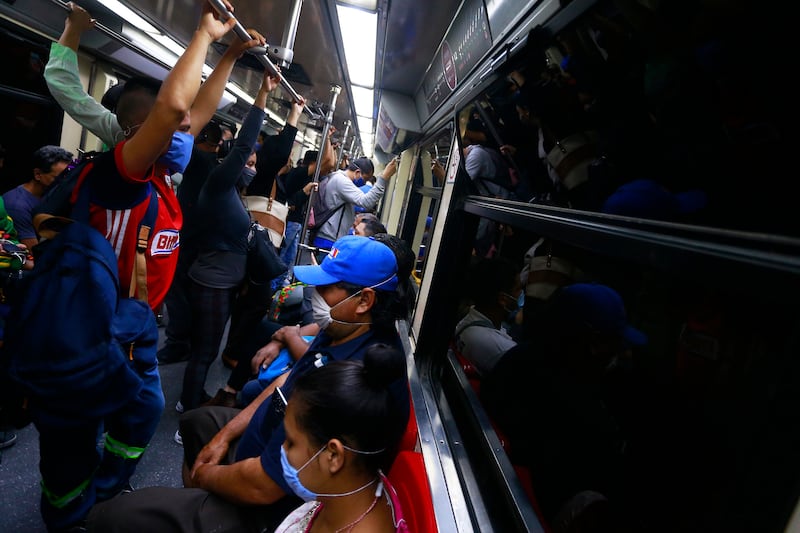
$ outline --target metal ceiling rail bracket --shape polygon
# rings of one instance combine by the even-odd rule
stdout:
[[[217,11],[221,19],[225,21],[232,18],[237,21],[232,29],[238,37],[244,41],[249,41],[251,38],[246,29],[233,15],[227,8],[221,0],[208,0],[213,8]],[[267,57],[266,53],[254,56],[271,74],[276,75],[280,74],[277,66]],[[280,81],[281,86],[287,91],[294,101],[299,103],[302,100],[300,96],[286,79],[281,76]],[[308,106],[304,106],[304,111],[312,119],[317,120],[322,117],[312,111]],[[297,14],[299,17],[299,8],[297,8]]]

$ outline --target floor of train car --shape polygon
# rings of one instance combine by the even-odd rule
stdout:
[[[2,451],[2,462],[0,466],[0,530],[4,533],[46,533],[39,511],[40,481],[38,466],[38,437],[34,427],[30,425],[17,432],[18,438],[16,444]],[[159,367],[166,401],[166,407],[156,432],[131,481],[132,487],[161,486],[182,487],[181,475],[182,449],[173,439],[178,423],[179,414],[174,409],[179,396],[185,363],[177,363]],[[219,358],[211,365],[205,389],[213,395],[225,382],[230,373]],[[159,347],[164,343],[164,329],[160,328]]]

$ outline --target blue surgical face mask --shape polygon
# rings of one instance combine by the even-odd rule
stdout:
[[[250,184],[256,175],[258,171],[254,168],[245,166],[242,170],[238,179],[237,185],[241,188],[247,188]]]
[[[177,131],[173,133],[170,146],[167,152],[159,158],[159,163],[165,165],[171,173],[183,173],[191,158],[194,141],[194,137],[190,134],[185,132]]]
[[[364,179],[360,177],[352,181],[358,187],[360,187],[362,186],[366,183]]]
[[[295,469],[289,462],[284,448],[282,445],[280,451],[282,472],[284,479],[294,493],[306,502],[317,500],[320,496],[327,497],[342,497],[352,495],[365,489],[378,481],[378,477],[356,489],[348,492],[337,494],[327,494],[323,493],[317,494],[305,487],[299,479],[299,473],[325,450],[325,445],[318,451],[304,464],[299,469]],[[361,451],[343,445],[344,448],[357,454],[372,455],[382,453],[384,449],[373,451]]]
[[[282,473],[285,481],[297,496],[307,502],[312,501],[317,499],[318,495],[305,487],[299,479],[299,473],[318,456],[326,448],[323,447],[316,453],[302,466],[296,470],[289,462],[284,448],[282,445],[280,450],[281,458]]]
[[[355,228],[353,228],[351,227],[348,231],[348,235],[353,236],[351,235],[355,235]]]

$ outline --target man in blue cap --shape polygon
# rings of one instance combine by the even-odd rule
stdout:
[[[176,524],[203,524],[210,530],[272,530],[300,503],[284,479],[280,452],[285,436],[283,421],[286,402],[298,377],[333,360],[361,360],[369,345],[384,343],[400,349],[398,354],[404,354],[394,323],[393,303],[398,281],[396,256],[389,247],[371,238],[347,236],[338,239],[320,265],[295,267],[295,275],[301,281],[313,286],[313,314],[320,331],[290,372],[279,377],[243,410],[216,406],[195,409],[184,414],[180,423],[185,455],[184,488],[150,487],[120,496],[95,507],[88,520],[89,530],[108,531],[170,530]],[[403,379],[391,384],[393,394],[410,406],[407,381]],[[296,338],[287,338],[287,342],[304,342],[302,328],[296,327]]]

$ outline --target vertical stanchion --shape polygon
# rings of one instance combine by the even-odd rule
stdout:
[[[343,157],[345,144],[351,125],[351,121],[347,120],[345,123],[345,130],[343,135],[339,152],[337,158],[335,168],[339,169]]]
[[[310,211],[315,196],[318,192],[318,186],[321,170],[321,166],[326,150],[326,144],[328,140],[330,127],[333,121],[333,116],[337,99],[341,91],[341,86],[333,84],[330,89],[331,95],[329,110],[325,118],[320,146],[318,152],[315,170],[313,180],[314,185],[307,200],[307,205],[302,228],[300,234],[300,243],[295,258],[294,264],[298,266],[300,260],[301,254],[305,249],[303,245],[309,245],[308,240],[308,227]]]

